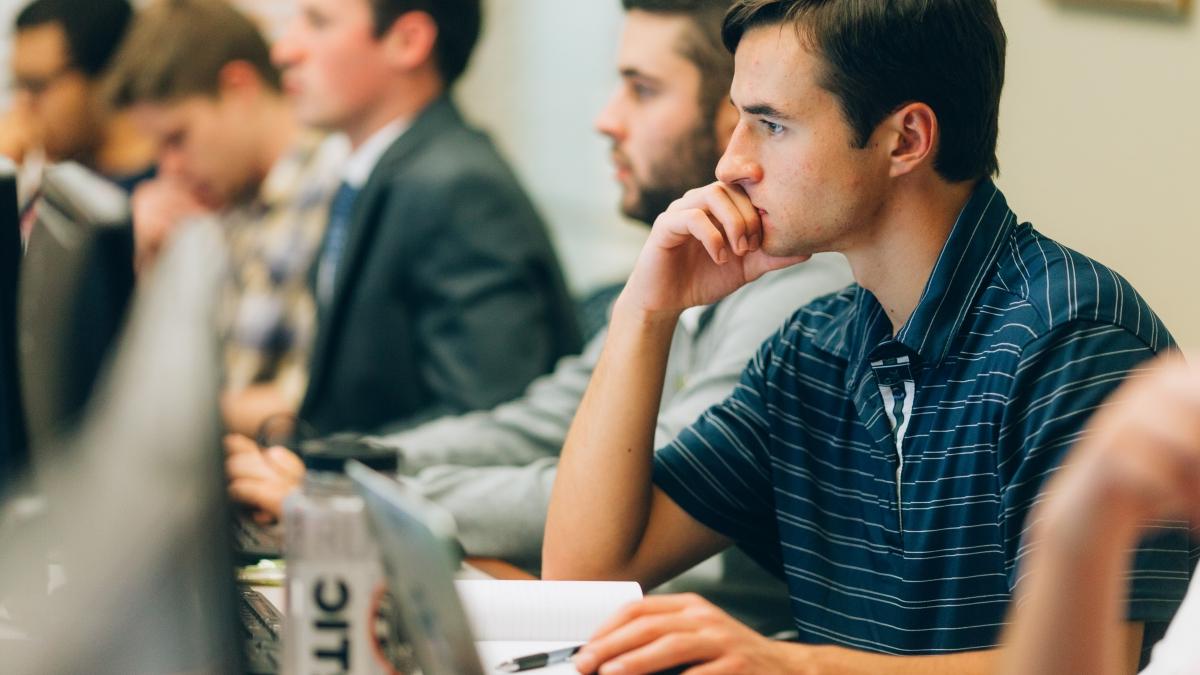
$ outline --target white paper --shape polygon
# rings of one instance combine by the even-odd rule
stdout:
[[[457,580],[456,585],[477,641],[559,641],[577,643],[586,642],[598,628],[623,606],[643,598],[640,586],[633,582],[514,581]]]

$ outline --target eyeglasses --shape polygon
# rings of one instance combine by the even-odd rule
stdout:
[[[72,65],[65,65],[50,74],[38,77],[22,76],[16,76],[14,85],[18,91],[23,91],[33,98],[37,98],[43,95],[60,80],[64,77],[76,71]]]

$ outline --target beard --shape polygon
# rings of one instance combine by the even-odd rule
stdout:
[[[710,120],[704,122],[680,138],[659,158],[650,164],[645,179],[635,181],[635,199],[623,209],[624,215],[649,225],[676,200],[689,190],[714,182],[715,168],[720,157],[713,124]]]

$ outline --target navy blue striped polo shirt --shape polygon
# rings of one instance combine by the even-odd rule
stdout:
[[[1157,352],[1174,347],[1170,334],[1134,289],[1114,272],[1019,223],[992,181],[982,181],[954,225],[913,315],[896,335],[875,296],[856,285],[805,306],[755,355],[730,398],[710,410],[655,457],[654,482],[697,520],[728,537],[787,580],[800,640],[899,655],[934,654],[996,647],[1017,577],[1026,517],[1041,487],[1107,394]],[[1168,621],[1187,590],[1191,555],[1185,524],[1164,522],[1136,555],[1129,618],[1153,625]]]

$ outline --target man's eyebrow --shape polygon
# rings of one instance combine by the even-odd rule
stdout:
[[[757,115],[765,117],[770,117],[783,120],[790,119],[790,116],[784,113],[773,106],[764,103],[747,105],[741,108],[744,113],[751,115]]]
[[[633,67],[624,67],[619,70],[620,76],[625,79],[642,79],[655,82],[659,82],[661,78],[657,78]]]

